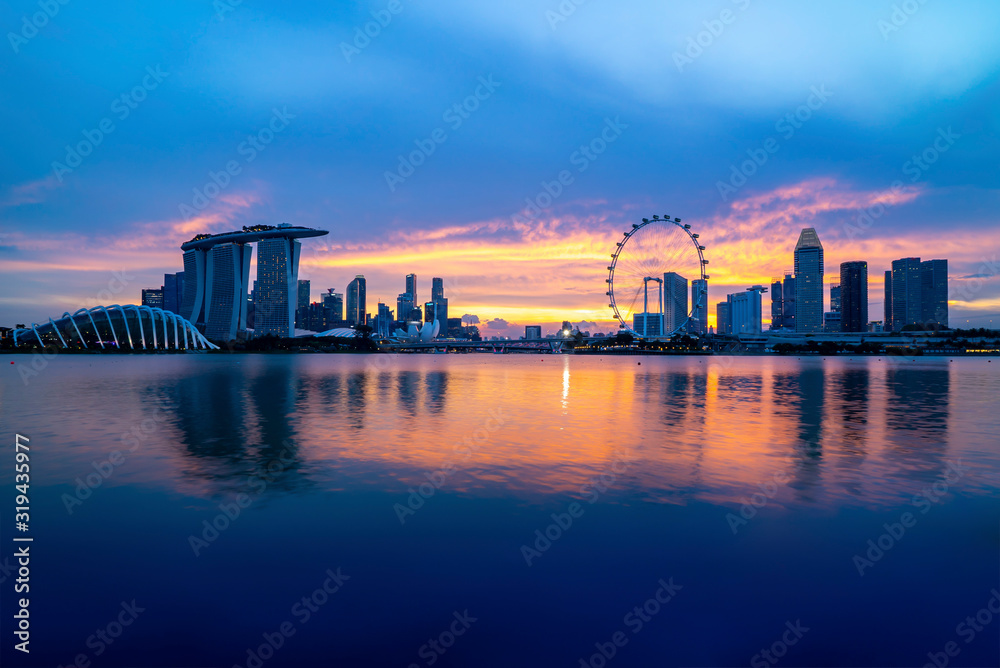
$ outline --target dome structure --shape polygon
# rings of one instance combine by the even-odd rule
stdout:
[[[174,313],[157,307],[115,304],[108,306],[96,306],[89,309],[83,307],[72,314],[66,312],[60,317],[41,324],[33,323],[31,327],[14,331],[13,336],[15,345],[36,341],[43,347],[53,345],[64,348],[116,350],[172,350],[219,349],[199,332],[191,322]]]

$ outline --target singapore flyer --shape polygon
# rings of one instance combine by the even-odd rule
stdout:
[[[707,282],[705,248],[699,241],[699,235],[678,218],[655,215],[634,224],[617,243],[609,266],[607,279],[609,304],[622,329],[642,338],[668,338],[680,332],[705,333],[704,315],[707,311]]]

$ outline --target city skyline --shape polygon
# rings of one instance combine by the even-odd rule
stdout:
[[[453,283],[451,307],[497,325],[492,333],[518,335],[525,324],[587,321],[609,328],[601,269],[619,234],[644,211],[667,210],[693,223],[712,261],[709,304],[791,269],[784,241],[803,227],[814,227],[827,247],[827,267],[863,257],[874,281],[897,258],[933,254],[949,259],[953,288],[966,287],[950,306],[953,325],[985,326],[1000,311],[994,157],[999,147],[989,103],[1000,57],[991,28],[1000,10],[988,4],[963,14],[930,4],[898,31],[879,33],[889,9],[857,2],[837,17],[792,2],[751,7],[695,61],[677,66],[675,57],[712,17],[704,8],[637,5],[643,25],[594,50],[592,37],[621,22],[621,9],[590,4],[553,29],[544,15],[549,7],[527,3],[520,13],[459,4],[409,9],[349,63],[339,49],[378,7],[310,5],[302,11],[273,7],[280,27],[263,34],[244,5],[220,19],[211,8],[184,6],[153,10],[161,30],[131,25],[113,3],[89,16],[64,11],[16,54],[18,75],[3,78],[11,101],[0,108],[9,127],[47,126],[45,134],[9,133],[1,141],[10,160],[0,167],[0,280],[14,287],[0,295],[0,323],[36,321],[95,301],[117,272],[126,276],[128,301],[139,302],[141,288],[159,286],[161,274],[179,271],[174,248],[193,234],[280,220],[331,230],[331,236],[303,249],[300,276],[342,291],[357,273],[365,273],[371,293],[391,305],[405,273],[442,276]],[[439,126],[448,138],[390,190],[384,174],[394,173]],[[430,24],[464,50],[458,69],[440,49],[413,49]],[[789,61],[774,55],[751,67],[746,51],[769,53],[775,39],[824,54]],[[480,76],[495,88],[457,128],[442,113],[481,89]],[[95,25],[121,37],[112,54],[91,53],[85,38]],[[116,128],[77,162],[66,158],[93,134],[105,115]],[[124,120],[108,103],[140,85],[151,84]],[[169,34],[204,26],[193,44],[174,50]],[[605,130],[616,139],[591,160],[582,151]],[[239,147],[262,132],[269,139],[249,162]],[[780,146],[762,165],[753,161],[770,137]],[[881,312],[882,286],[870,284],[870,312]],[[205,104],[205,96],[245,101],[224,109]],[[45,86],[71,59],[76,75]],[[565,85],[585,71],[589,86]],[[804,25],[818,52],[803,47]],[[509,45],[500,55],[489,47],[494,39]],[[406,104],[401,103],[399,77],[406,77]],[[555,180],[564,169],[573,181],[567,186]],[[942,21],[955,28],[943,36],[935,29]],[[827,270],[824,294],[835,277]],[[105,67],[108,56],[123,66]]]

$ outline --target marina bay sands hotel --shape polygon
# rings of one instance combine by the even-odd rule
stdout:
[[[254,335],[273,334],[284,337],[294,335],[294,319],[298,285],[298,267],[301,244],[298,239],[326,235],[328,231],[284,224],[276,226],[257,225],[237,231],[211,235],[199,234],[181,246],[184,256],[184,288],[180,315],[191,322],[210,340],[230,341],[246,330],[249,275],[253,243],[258,243],[257,278]]]

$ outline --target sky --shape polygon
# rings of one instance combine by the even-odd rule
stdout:
[[[298,2],[234,0],[127,3],[43,2],[0,2],[0,264],[0,326],[43,321],[87,305],[139,303],[141,289],[160,287],[163,273],[183,270],[180,244],[198,234],[285,222],[329,230],[330,235],[304,241],[299,277],[311,281],[313,301],[329,288],[342,292],[357,273],[367,277],[369,312],[380,299],[394,308],[407,273],[417,273],[422,301],[430,298],[431,277],[444,277],[451,316],[468,315],[486,335],[522,336],[526,325],[542,324],[548,334],[566,319],[593,332],[615,329],[605,292],[608,260],[625,230],[652,214],[678,216],[698,233],[710,266],[709,304],[789,271],[799,230],[814,227],[825,247],[826,284],[838,284],[841,261],[868,261],[870,320],[882,319],[882,272],[901,257],[948,258],[951,325],[999,326],[1000,311],[1000,3],[928,0],[817,3],[747,0],[678,3],[577,0]]]

